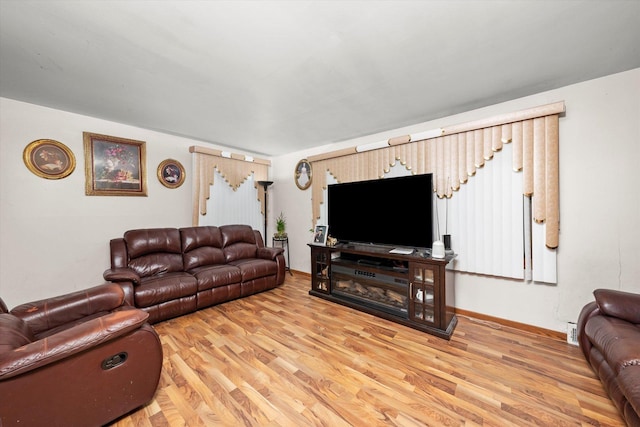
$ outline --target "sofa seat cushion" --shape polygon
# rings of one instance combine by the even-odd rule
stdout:
[[[613,317],[603,316],[595,316],[588,321],[585,327],[585,333],[592,343],[605,358],[617,376],[625,368],[632,365],[640,365],[640,347],[638,344],[640,341],[640,328],[632,323]]]
[[[237,266],[221,264],[219,265],[203,266],[188,271],[196,277],[198,290],[200,291],[242,282],[241,270]]]
[[[195,295],[197,291],[197,285],[196,278],[192,275],[185,272],[173,272],[144,278],[139,285],[135,287],[135,306],[142,308],[152,306],[183,297]]]
[[[277,275],[277,263],[268,260],[253,258],[248,259],[242,259],[230,262],[229,264],[237,266],[240,270],[242,279],[242,282],[245,282],[266,276]]]

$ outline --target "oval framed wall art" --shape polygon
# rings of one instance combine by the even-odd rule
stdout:
[[[184,183],[185,177],[185,170],[181,163],[173,159],[167,159],[160,163],[157,170],[157,175],[159,180],[165,187],[172,188],[178,188]]]
[[[312,168],[310,162],[306,159],[301,159],[297,164],[294,173],[294,179],[296,184],[298,188],[302,190],[306,190],[311,185],[312,179]]]
[[[61,179],[67,177],[75,170],[76,164],[76,160],[74,155],[68,147],[62,143],[51,139],[38,139],[28,144],[23,151],[23,160],[28,169],[37,176],[48,179]]]

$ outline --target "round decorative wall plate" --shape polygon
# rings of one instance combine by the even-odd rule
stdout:
[[[76,162],[75,157],[70,149],[65,145],[57,141],[49,139],[40,139],[31,142],[25,148],[23,152],[23,160],[28,169],[37,176],[48,179],[58,179],[65,178],[73,172],[76,166]]]
[[[298,162],[295,169],[294,174],[294,179],[296,184],[298,188],[302,190],[306,190],[311,185],[312,179],[312,168],[310,163],[307,159],[303,159]]]
[[[157,175],[159,180],[165,187],[172,188],[178,188],[184,183],[185,177],[185,170],[181,163],[172,159],[167,159],[160,163],[157,170]]]

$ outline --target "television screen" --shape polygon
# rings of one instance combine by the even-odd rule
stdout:
[[[432,233],[433,228],[432,217],[433,191],[431,174],[400,177],[328,185],[328,217],[329,235],[343,242],[368,243],[398,247],[423,248],[430,248],[433,242]]]

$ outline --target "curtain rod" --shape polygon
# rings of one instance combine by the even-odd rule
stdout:
[[[228,158],[240,161],[243,161],[251,163],[261,164],[271,166],[271,160],[262,159],[242,154],[232,153],[225,151],[196,146],[192,146],[188,148],[190,153],[196,153],[203,154],[225,158]]]
[[[420,140],[435,138],[441,136],[456,134],[468,131],[506,124],[556,114],[560,114],[565,112],[565,105],[563,101],[553,103],[539,106],[528,109],[496,116],[485,119],[478,120],[417,133],[413,135],[404,135],[391,138],[386,142],[388,146],[393,146],[406,144]],[[324,160],[355,154],[359,152],[358,147],[351,147],[308,157],[309,162]],[[373,145],[378,143],[373,143],[368,145]]]

